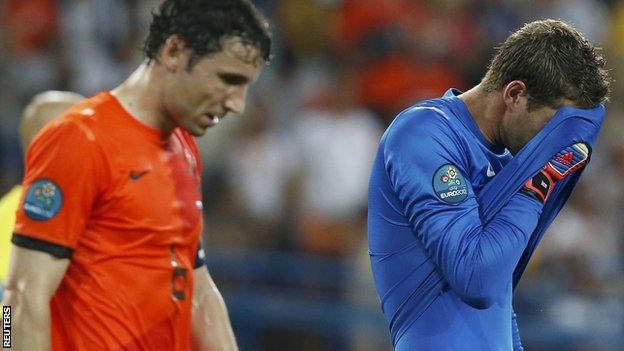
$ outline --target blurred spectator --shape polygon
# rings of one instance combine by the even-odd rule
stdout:
[[[102,90],[113,87],[122,81],[123,77],[127,76],[136,64],[133,55],[137,55],[137,28],[132,25],[129,2],[121,0],[76,0],[65,3],[62,25],[64,51],[68,65],[71,69],[69,89],[86,95],[90,95]]]
[[[19,84],[12,89],[17,89],[20,94],[19,98],[26,99],[43,87],[51,87],[59,79],[60,61],[58,46],[59,18],[59,5],[56,0],[33,0],[29,1],[13,0],[7,0],[1,22],[7,34],[6,38],[9,50],[12,54],[12,60],[15,64],[10,67],[12,73],[12,80]]]
[[[353,232],[362,217],[366,204],[368,179],[377,144],[381,135],[381,127],[370,112],[356,104],[351,71],[340,71],[335,69],[308,98],[298,120],[293,136],[296,141],[296,156],[299,173],[299,195],[296,202],[298,209],[297,220],[300,233],[299,247],[305,251],[333,255],[346,255],[352,253],[355,240],[362,240],[362,233]]]
[[[246,228],[254,231],[254,235],[250,235],[247,241],[255,242],[254,247],[269,248],[274,248],[286,245],[289,240],[285,238],[280,238],[280,231],[286,220],[291,213],[289,199],[289,187],[293,174],[296,161],[289,144],[288,136],[283,134],[282,130],[276,129],[273,124],[274,116],[267,101],[256,100],[256,104],[251,104],[240,138],[234,142],[232,155],[229,165],[228,179],[231,185],[231,191],[237,204],[237,208],[246,223]]]
[[[276,25],[279,29],[283,40],[283,45],[299,59],[304,59],[316,56],[324,51],[327,45],[327,23],[331,17],[332,5],[335,1],[321,0],[281,0],[276,10]]]
[[[62,79],[63,71],[62,52],[59,48],[59,5],[57,0],[6,0],[0,2],[0,77],[0,115],[4,121],[0,125],[0,161],[5,171],[0,173],[0,190],[6,191],[9,187],[18,182],[21,171],[21,154],[17,137],[18,119],[21,110],[33,95],[44,90],[55,88]]]
[[[571,24],[584,34],[587,39],[593,42],[603,42],[606,30],[607,29],[604,24],[607,19],[607,7],[603,2],[594,0],[542,0],[543,5],[545,5],[544,9],[538,12],[533,12],[543,18],[547,17],[554,18],[558,18]]]
[[[360,73],[358,81],[360,95],[359,102],[376,112],[388,123],[396,113],[423,98],[441,95],[450,85],[461,89],[467,86],[458,68],[463,66],[451,64],[462,62],[461,56],[474,46],[475,23],[469,13],[465,11],[465,1],[430,2],[405,0],[394,0],[381,2],[368,0],[349,0],[342,3],[335,16],[332,33],[336,54],[345,57]]]
[[[41,49],[45,48],[50,41],[54,39],[58,29],[58,5],[56,1],[52,0],[40,0],[26,1],[10,0],[6,2],[5,16],[6,26],[8,30],[11,52],[17,57],[37,56]]]

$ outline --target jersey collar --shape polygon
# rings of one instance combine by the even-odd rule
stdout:
[[[476,123],[473,116],[470,113],[464,102],[457,96],[463,93],[459,89],[451,88],[446,91],[442,98],[448,102],[450,108],[460,121],[487,149],[496,154],[501,154],[505,153],[505,148],[496,146],[488,141],[482,133],[479,127]]]

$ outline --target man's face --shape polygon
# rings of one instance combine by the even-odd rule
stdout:
[[[556,110],[548,106],[537,108],[529,112],[526,107],[526,102],[523,107],[516,112],[508,115],[503,121],[503,134],[505,138],[504,143],[513,155],[517,154],[526,144],[542,130],[556,112]]]
[[[202,136],[207,129],[215,125],[229,112],[240,114],[244,111],[248,86],[257,79],[264,62],[259,56],[259,52],[254,46],[245,45],[237,36],[225,40],[222,51],[200,58],[188,69],[189,50],[184,68],[176,71],[168,77],[163,94],[164,105],[168,116],[173,122],[195,136]]]

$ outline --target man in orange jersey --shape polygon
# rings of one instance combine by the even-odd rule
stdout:
[[[222,298],[198,257],[199,239],[202,228],[199,155],[192,136],[200,136],[229,112],[242,113],[247,90],[271,54],[267,23],[248,0],[165,0],[153,18],[144,48],[146,60],[125,82],[111,91],[98,94],[77,104],[43,130],[27,151],[24,188],[13,237],[13,256],[3,304],[13,306],[13,346],[19,350],[175,350],[187,350],[193,345],[198,349],[236,350],[237,346]]]

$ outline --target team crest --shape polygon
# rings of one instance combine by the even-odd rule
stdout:
[[[465,179],[456,166],[450,164],[446,164],[437,169],[433,178],[433,187],[436,194],[441,201],[450,204],[457,204],[465,200],[468,194],[468,188]]]
[[[41,179],[34,182],[29,188],[26,194],[23,206],[24,211],[28,217],[34,220],[43,221],[53,219],[62,207],[62,194],[60,188],[52,181],[48,179]]]

